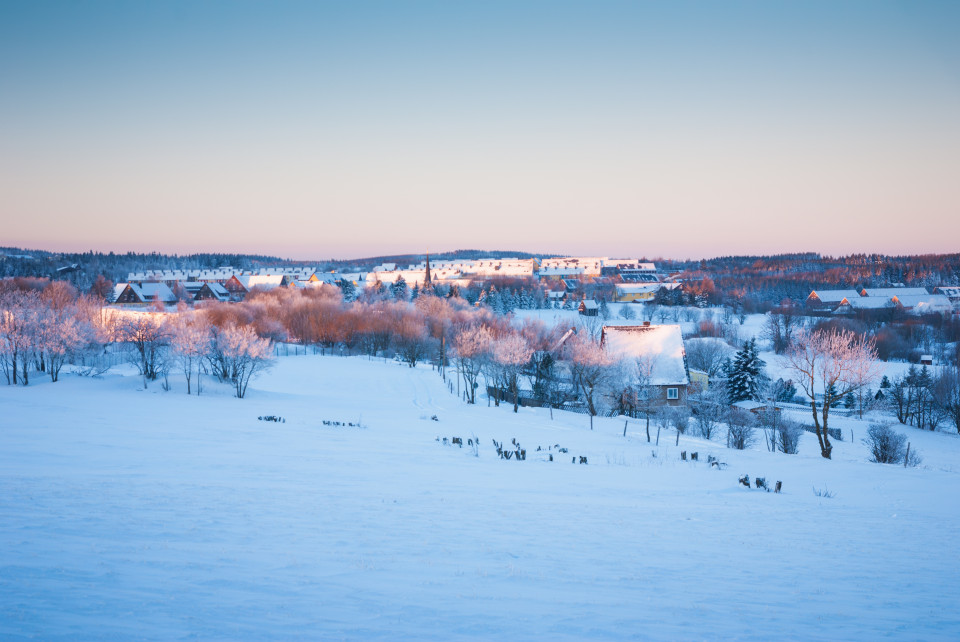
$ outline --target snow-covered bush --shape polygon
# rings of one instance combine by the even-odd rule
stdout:
[[[690,412],[686,407],[678,406],[667,406],[662,409],[660,415],[660,422],[663,427],[675,430],[681,434],[685,434],[689,426],[690,420]]]
[[[868,435],[863,441],[871,450],[872,461],[879,463],[890,463],[895,464],[903,462],[906,455],[905,451],[906,437],[892,429],[888,424],[873,424],[868,430]]]
[[[728,447],[740,450],[744,450],[754,443],[755,439],[754,429],[755,419],[751,413],[738,408],[732,408],[727,414],[726,420],[728,425],[727,444]]]
[[[802,427],[796,422],[792,420],[783,418],[777,427],[775,438],[777,448],[782,452],[786,454],[796,454],[797,452],[800,438],[804,431]]]

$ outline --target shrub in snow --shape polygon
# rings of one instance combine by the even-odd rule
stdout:
[[[678,406],[674,407],[668,407],[664,409],[661,417],[664,427],[671,428],[682,434],[685,434],[689,425],[690,417],[689,410],[685,407]]]
[[[881,424],[873,424],[868,430],[868,435],[863,441],[871,450],[871,461],[878,463],[903,463],[905,456],[906,437],[895,431],[889,425]]]
[[[723,421],[726,409],[722,402],[724,393],[722,389],[716,388],[707,391],[697,390],[693,398],[697,435],[707,440],[711,440]]]
[[[786,454],[797,454],[800,437],[804,432],[802,427],[797,422],[788,419],[782,418],[777,428],[775,437],[777,449]]]
[[[732,408],[727,415],[728,432],[727,435],[727,446],[734,449],[743,450],[753,444],[755,440],[754,429],[755,420],[752,414],[738,408]]]

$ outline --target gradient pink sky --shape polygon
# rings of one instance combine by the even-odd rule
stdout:
[[[252,252],[307,259],[476,248],[600,255],[692,257],[797,251],[915,253],[960,252],[960,2],[659,3],[565,2],[405,3],[90,2],[0,4],[0,245],[59,250]]]

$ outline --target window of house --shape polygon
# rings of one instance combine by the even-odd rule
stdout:
[[[675,400],[679,398],[678,392],[678,388],[674,387],[670,387],[672,388],[667,388],[667,400]]]

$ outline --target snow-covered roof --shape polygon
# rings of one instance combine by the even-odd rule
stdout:
[[[839,304],[844,299],[851,299],[860,297],[860,293],[856,290],[850,289],[839,289],[835,290],[816,290],[812,291],[808,298],[815,298],[824,303],[835,303]]]
[[[581,305],[583,306],[585,310],[591,310],[600,308],[597,301],[590,299],[586,299],[581,301]]]
[[[608,353],[625,359],[642,360],[649,359],[651,364],[650,381],[651,385],[685,385],[689,383],[685,361],[685,352],[680,325],[640,325],[638,326],[603,326],[601,340]]]
[[[114,302],[127,287],[131,289],[139,301],[144,303],[156,301],[167,303],[175,302],[176,298],[171,289],[164,283],[159,283],[151,282],[142,284],[132,283],[125,283],[117,284],[114,289]]]
[[[960,298],[960,286],[941,286],[936,288],[936,292],[944,295],[952,299],[955,298]]]
[[[204,285],[206,285],[216,296],[229,298],[230,294],[228,290],[222,285],[218,283],[208,283]]]
[[[632,294],[638,294],[642,293],[655,292],[659,290],[661,286],[659,283],[624,283],[616,285],[616,292],[623,294],[629,293]]]
[[[926,296],[930,294],[926,288],[919,287],[903,287],[901,288],[865,288],[859,293],[865,297],[880,297],[891,298],[895,296],[899,297],[904,296]]]
[[[282,285],[284,275],[280,274],[247,274],[238,276],[238,280],[249,290],[255,287],[259,287],[267,289],[271,289]]]
[[[171,289],[165,283],[145,283],[140,286],[132,286],[138,290],[143,300],[155,301],[172,302],[177,300]]]
[[[949,298],[940,294],[933,295],[927,294],[922,296],[899,296],[894,297],[894,301],[903,307],[917,314],[949,312],[954,308]]]
[[[655,271],[655,263],[641,262],[637,259],[619,258],[614,258],[606,257],[602,259],[602,265],[605,267],[618,267],[621,269],[625,269],[651,271]]]
[[[893,301],[888,297],[879,297],[857,296],[858,297],[844,298],[841,302],[841,306],[848,305],[853,309],[880,309],[893,307]]]
[[[541,277],[546,276],[557,276],[576,275],[578,276],[584,274],[584,269],[580,267],[549,267],[539,269],[539,274]]]
[[[541,276],[544,275],[544,271],[547,270],[546,274],[551,274],[550,270],[580,268],[584,274],[591,276],[599,276],[601,272],[606,257],[560,257],[556,258],[542,259],[540,270]]]

